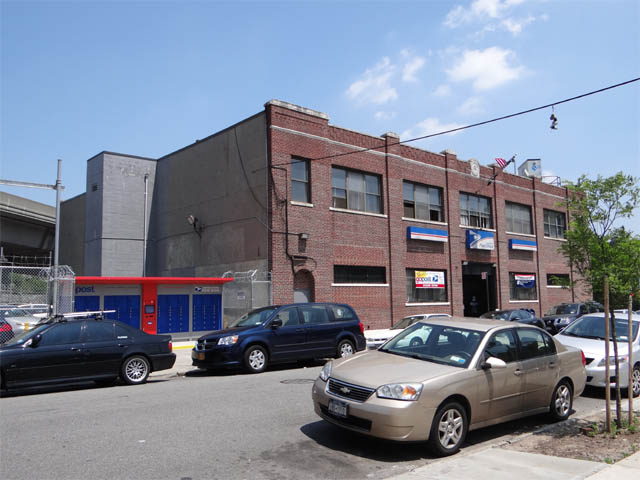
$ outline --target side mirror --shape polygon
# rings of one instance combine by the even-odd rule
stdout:
[[[41,334],[36,334],[35,336],[30,339],[28,345],[25,345],[33,348],[37,346],[40,342],[42,337]]]
[[[275,329],[276,328],[282,327],[283,323],[282,319],[278,316],[277,316],[272,320],[271,324],[271,328]]]
[[[506,362],[500,359],[495,357],[489,356],[489,357],[485,359],[484,363],[480,366],[484,369],[490,369],[495,368],[499,369],[506,368]]]

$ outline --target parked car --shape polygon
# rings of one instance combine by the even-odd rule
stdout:
[[[371,350],[326,363],[312,388],[314,411],[322,418],[338,426],[375,437],[399,441],[428,441],[431,448],[438,456],[456,454],[470,430],[542,412],[549,412],[553,420],[565,420],[571,413],[573,398],[583,391],[586,375],[583,355],[580,350],[562,345],[546,332],[536,327],[496,320],[455,318],[433,318],[418,322],[404,330],[377,350]]]
[[[244,367],[248,372],[257,373],[264,371],[269,364],[324,357],[340,357],[350,355],[365,348],[364,327],[354,310],[349,305],[329,303],[300,303],[278,306],[270,306],[252,310],[235,321],[226,329],[210,333],[199,338],[192,352],[192,364],[200,368],[209,369],[224,367]]]
[[[3,320],[0,320],[0,344],[4,344],[6,342],[10,340],[14,337],[14,333],[12,328],[11,325]]]
[[[599,387],[605,387],[605,326],[604,313],[593,313],[580,318],[559,333],[555,338],[564,344],[582,349],[586,357],[587,385]],[[628,320],[627,315],[615,318],[616,332],[616,338],[618,342],[618,356],[620,368],[620,388],[629,389],[628,374],[629,376]],[[640,336],[639,331],[640,315],[632,314],[632,333],[633,337],[632,348],[633,373],[631,390],[634,397],[640,396]],[[610,341],[609,357],[610,371],[610,377],[614,377],[615,359],[613,345]],[[615,382],[611,382],[611,386],[615,386]]]
[[[3,320],[10,324],[15,334],[27,331],[37,325],[42,319],[42,315],[46,315],[48,311],[48,307],[36,307],[27,306],[23,307],[18,307],[8,311],[5,314]]]
[[[508,321],[516,321],[522,323],[536,326],[545,329],[545,324],[543,320],[537,317],[528,309],[514,309],[512,310],[498,310],[487,312],[479,317],[482,318],[487,318]]]
[[[381,329],[365,330],[364,334],[366,339],[367,349],[376,349],[399,333],[404,329],[420,320],[427,320],[433,317],[450,317],[450,314],[440,313],[436,313],[432,314],[420,314],[408,316],[403,318],[395,325],[388,329]]]
[[[70,313],[71,318],[56,318],[33,329],[16,335],[13,339],[0,347],[0,385],[3,389],[53,383],[88,381],[92,380],[102,384],[112,383],[119,377],[127,384],[144,384],[150,372],[172,368],[176,358],[169,335],[151,335],[118,321],[105,319],[100,313]]]
[[[543,317],[545,324],[545,329],[553,335],[568,325],[576,319],[588,313],[603,312],[604,308],[600,303],[591,301],[579,303],[562,303],[551,308]]]

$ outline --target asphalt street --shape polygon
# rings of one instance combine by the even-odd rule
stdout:
[[[172,374],[153,376],[147,385],[98,388],[90,384],[53,388],[24,390],[4,396],[0,401],[0,476],[4,479],[164,479],[188,480],[209,479],[266,479],[387,478],[435,461],[423,444],[401,444],[389,443],[349,433],[320,420],[313,412],[310,397],[311,384],[320,370],[320,363],[307,367],[295,365],[275,368],[256,376],[236,372],[213,374],[192,370],[185,376]],[[508,440],[545,424],[544,415],[471,432],[464,450],[471,452],[492,443]],[[575,403],[576,414],[583,415],[603,408],[604,396],[601,391],[589,392]]]

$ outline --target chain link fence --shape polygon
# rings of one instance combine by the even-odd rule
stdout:
[[[228,271],[223,274],[223,278],[233,278],[235,281],[225,284],[223,291],[223,327],[225,328],[236,319],[253,309],[269,305],[272,303],[272,291],[271,276],[270,272],[260,272],[257,270],[252,270],[245,272],[234,272]]]
[[[0,265],[0,304],[5,306],[34,305],[52,306],[56,297],[57,313],[65,313],[73,311],[73,302],[75,275],[69,266],[49,267],[6,265]]]

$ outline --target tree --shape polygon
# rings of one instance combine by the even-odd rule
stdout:
[[[580,275],[596,298],[602,298],[604,294],[605,277],[608,281],[610,303],[611,337],[613,342],[615,362],[617,422],[619,427],[621,415],[618,360],[614,308],[618,306],[624,306],[629,295],[638,293],[640,289],[640,237],[634,235],[623,226],[616,227],[616,222],[632,216],[640,201],[640,188],[637,178],[620,172],[606,179],[599,175],[595,181],[582,174],[577,184],[570,185],[567,206],[570,216],[569,228],[566,233],[567,241],[560,248],[572,266]]]

